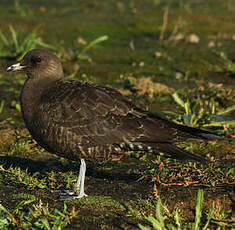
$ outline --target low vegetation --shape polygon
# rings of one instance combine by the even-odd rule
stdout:
[[[218,1],[181,1],[169,0],[163,3],[157,0],[147,1],[132,1],[128,4],[124,1],[110,1],[96,2],[88,0],[78,6],[76,1],[69,0],[69,5],[59,1],[56,7],[50,2],[40,5],[16,0],[13,7],[6,4],[0,9],[2,24],[0,30],[0,58],[1,62],[0,83],[0,229],[139,229],[143,230],[154,229],[162,230],[167,229],[219,229],[223,230],[235,228],[233,215],[234,163],[235,110],[234,77],[235,71],[234,54],[233,13],[233,0],[224,2]],[[23,124],[19,100],[20,90],[25,80],[25,75],[6,75],[5,66],[20,60],[25,53],[35,47],[42,47],[52,49],[62,60],[66,77],[90,81],[111,86],[130,98],[139,106],[157,113],[179,124],[206,129],[228,138],[229,141],[202,143],[176,143],[189,151],[206,156],[211,162],[206,166],[191,162],[185,163],[148,154],[142,155],[137,152],[131,152],[117,162],[89,165],[86,180],[86,190],[89,197],[73,201],[59,201],[59,197],[50,191],[63,187],[73,187],[77,177],[79,164],[48,153],[34,142]],[[34,18],[40,18],[41,24]]]

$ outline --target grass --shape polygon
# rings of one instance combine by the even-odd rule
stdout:
[[[223,165],[216,161],[208,167],[203,167],[199,164],[190,162],[183,164],[175,160],[168,159],[163,161],[159,156],[158,160],[154,160],[155,166],[140,172],[142,175],[140,179],[147,179],[160,185],[165,186],[179,186],[198,185],[202,184],[208,187],[215,187],[220,184],[232,184],[234,179],[234,174],[233,176],[234,168],[230,168],[230,167],[226,169]],[[190,145],[191,149],[187,148],[187,150],[192,151],[192,149]]]
[[[82,50],[77,49],[79,48],[70,49],[69,51],[67,50],[63,47],[58,47],[58,54],[64,62],[69,62],[73,63],[73,71],[69,74],[68,78],[72,78],[76,77],[80,67],[78,63],[83,60],[84,61],[85,60],[89,62],[93,62],[92,61],[91,55],[90,55],[86,52],[100,43],[104,42],[104,41],[108,40],[108,36],[106,35],[102,36],[101,36],[95,39],[86,45],[85,46]],[[85,43],[87,42],[82,40],[83,45]],[[86,76],[86,74],[83,74],[82,77],[83,79],[83,76]]]
[[[52,213],[49,209],[47,204],[43,204],[42,200],[37,201],[34,197],[33,199],[23,200],[17,203],[13,211],[7,210],[4,206],[0,204],[0,211],[1,215],[0,220],[0,228],[3,229],[48,229],[46,230],[64,229],[68,225],[69,225],[72,219],[77,216],[77,212],[76,212],[74,207],[69,211],[65,202],[64,207],[60,212],[57,208]],[[32,206],[26,208],[30,203]],[[26,213],[24,209],[27,208],[27,215]]]
[[[198,96],[197,98],[191,98],[191,101],[188,97],[186,102],[183,101],[180,97],[178,93],[174,93],[172,96],[177,104],[181,106],[184,110],[184,114],[179,116],[175,121],[179,120],[185,125],[193,127],[205,127],[212,126],[223,127],[224,125],[228,125],[232,127],[230,128],[235,128],[235,120],[226,121],[225,119],[226,119],[224,115],[226,115],[235,111],[235,106],[233,105],[224,109],[217,110],[215,101],[215,97],[211,97],[209,98],[207,107],[205,107],[205,101]],[[213,119],[216,120],[224,120],[222,121],[214,121],[213,123]]]
[[[61,205],[56,208],[49,208],[44,197],[42,202],[38,195],[34,195],[36,190],[38,194],[46,194],[52,189],[61,187],[72,187],[76,180],[77,172],[59,173],[52,170],[48,171],[50,167],[44,169],[44,173],[31,173],[27,170],[23,170],[19,167],[8,167],[10,168],[1,167],[0,174],[0,180],[1,186],[12,184],[17,187],[25,187],[28,193],[17,192],[12,194],[14,200],[19,200],[12,208],[8,209],[5,206],[1,205],[0,209],[2,213],[1,226],[6,226],[6,229],[12,229],[15,227],[41,229],[58,229],[65,220],[64,226],[69,225],[78,218],[78,214],[71,215],[72,211],[68,212],[66,208],[62,209]],[[149,178],[155,183],[164,186],[192,186],[196,184],[216,188],[216,184],[229,184],[234,182],[234,171],[231,169],[223,168],[216,166],[210,169],[202,168],[198,165],[191,163],[183,165],[180,162],[169,160],[163,162],[159,156],[155,172],[151,170],[141,178],[143,179]],[[185,221],[179,214],[178,209],[174,209],[174,212],[169,211],[166,204],[162,205],[160,198],[157,202],[156,213],[156,218],[150,216],[146,219],[154,225],[156,229],[194,229],[208,229],[204,226],[232,226],[231,212],[226,211],[220,200],[214,200],[209,212],[203,209],[203,192],[199,189],[196,211],[195,222]],[[131,218],[143,222],[143,214],[147,211],[153,210],[153,206],[150,202],[155,202],[142,199],[138,200],[118,201],[112,197],[100,195],[95,197],[91,195],[86,198],[75,201],[66,201],[65,205],[71,208],[74,206],[77,209],[94,209],[101,212],[105,212],[111,210],[118,212],[125,213],[126,218]],[[140,229],[145,229],[142,223]],[[135,172],[141,174],[141,171],[137,172],[135,167]],[[18,145],[15,150],[18,151]],[[115,188],[118,184],[116,181]],[[124,181],[125,187],[127,183]],[[51,194],[49,197],[55,196]],[[141,182],[134,182],[137,184]]]
[[[231,60],[230,59],[225,52],[221,51],[220,52],[215,50],[214,53],[220,57],[224,64],[224,70],[222,70],[228,72],[232,75],[234,75],[235,73],[235,63]]]
[[[16,30],[12,25],[9,25],[9,32],[6,36],[0,29],[0,39],[1,43],[0,48],[0,58],[15,59],[20,59],[30,50],[38,46],[54,50],[56,48],[53,46],[43,42],[38,36],[36,32],[38,30],[36,29],[28,34],[27,36],[23,36],[22,33],[22,26],[18,26]]]
[[[95,39],[85,46],[81,51],[77,50],[70,52],[70,53],[65,51],[62,46],[59,52],[62,54],[62,58],[63,58],[67,61],[72,61],[85,60],[83,59],[87,60],[91,58],[87,53],[87,51],[98,44],[107,40],[108,38],[108,36],[107,35],[101,36]],[[86,41],[83,42],[86,44]]]
[[[0,105],[0,112],[1,114],[4,108],[5,102],[4,100],[1,100]]]
[[[90,197],[80,200],[62,202],[49,191],[62,187],[72,187],[77,177],[78,165],[66,160],[60,160],[48,154],[32,142],[23,123],[18,99],[25,77],[20,75],[7,77],[4,70],[10,59],[19,59],[31,48],[44,45],[56,51],[62,60],[66,77],[98,82],[118,89],[132,99],[141,107],[156,112],[163,111],[169,119],[179,123],[195,127],[209,128],[218,133],[232,138],[234,134],[234,69],[234,50],[232,32],[234,27],[232,9],[232,2],[211,1],[190,3],[183,1],[170,1],[162,3],[157,0],[145,2],[137,0],[127,4],[123,1],[116,2],[112,0],[102,2],[86,1],[80,4],[73,0],[68,3],[60,2],[56,5],[47,1],[41,5],[15,0],[15,9],[5,3],[0,10],[2,23],[0,34],[0,51],[2,72],[0,70],[0,141],[1,152],[0,161],[3,165],[0,170],[0,229],[97,229],[97,225],[102,229],[139,229],[138,224],[147,228],[153,227],[165,229],[219,229],[232,228],[232,202],[229,197],[234,183],[234,167],[231,162],[233,145],[228,143],[193,144],[189,143],[181,146],[190,151],[208,156],[213,163],[208,167],[204,167],[199,164],[191,163],[183,164],[174,160],[164,160],[159,157],[147,155],[143,156],[133,152],[121,161],[101,167],[97,165],[94,171],[88,167],[85,189]],[[199,39],[198,43],[189,43],[186,38],[191,34],[197,34]],[[199,192],[197,203],[192,205],[191,201],[197,197],[194,191],[203,186],[205,193]],[[213,44],[214,48],[208,47],[209,43]],[[183,39],[178,39],[179,32]],[[156,197],[156,189],[160,198]]]
[[[197,230],[201,229],[204,230],[209,229],[208,227],[212,222],[216,229],[223,229],[223,227],[231,228],[234,227],[233,220],[227,222],[227,220],[223,223],[218,220],[216,214],[218,208],[221,209],[221,206],[217,207],[211,206],[208,214],[203,211],[204,192],[202,189],[198,189],[197,200],[195,210],[196,210],[194,222],[190,222],[186,223],[183,220],[180,216],[177,207],[172,214],[167,208],[166,205],[162,205],[161,199],[157,199],[156,212],[155,217],[151,216],[145,217],[148,222],[152,225],[153,229],[159,230],[174,230],[178,229],[184,230],[188,229]],[[139,228],[142,230],[148,230],[152,229],[139,223]]]
[[[7,180],[10,182],[14,182],[15,180],[15,183],[23,184],[29,188],[29,189],[36,188],[45,188],[47,187],[46,178],[40,178],[40,176],[38,172],[35,173],[31,175],[26,171],[21,169],[20,167],[11,167],[7,169],[5,169],[2,165],[0,169],[1,170],[2,176],[1,181],[7,178]]]

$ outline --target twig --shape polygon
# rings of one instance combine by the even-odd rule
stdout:
[[[161,30],[159,38],[159,41],[162,41],[164,38],[164,34],[167,26],[168,20],[169,6],[166,6],[164,10],[163,20],[163,24]]]

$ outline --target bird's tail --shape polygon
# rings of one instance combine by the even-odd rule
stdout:
[[[208,164],[209,162],[205,157],[192,153],[180,148],[175,145],[171,143],[159,143],[158,146],[158,153],[159,151],[163,154],[159,154],[168,157],[177,159],[182,160],[191,160],[200,162],[204,164]]]
[[[227,138],[220,136],[217,135],[212,132],[196,128],[194,128],[186,126],[175,124],[174,123],[175,128],[180,131],[180,132],[177,134],[185,140],[183,141],[205,141],[222,140],[228,140]]]

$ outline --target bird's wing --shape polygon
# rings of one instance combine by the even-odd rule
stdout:
[[[84,144],[88,142],[92,145],[99,145],[119,143],[136,143],[150,140],[154,140],[154,142],[172,142],[176,133],[176,129],[172,128],[163,120],[150,117],[147,112],[140,110],[125,97],[115,90],[107,87],[98,86],[92,84],[69,80],[60,80],[54,85],[48,88],[42,95],[38,114],[41,114],[39,120],[48,124],[53,123],[53,126],[61,127],[64,130],[68,130],[80,138],[80,143]]]

